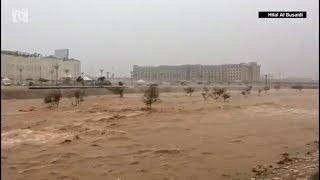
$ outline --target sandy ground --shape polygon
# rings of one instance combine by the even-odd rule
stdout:
[[[131,94],[121,98],[112,95],[87,97],[81,107],[71,107],[69,99],[64,99],[57,109],[48,110],[42,103],[42,99],[18,100],[2,100],[1,150],[2,178],[6,180],[24,179],[37,180],[54,179],[99,179],[122,180],[148,180],[152,179],[169,180],[249,179],[256,174],[251,169],[260,164],[274,165],[282,158],[282,153],[288,153],[293,154],[306,151],[306,145],[318,140],[318,90],[304,90],[300,92],[293,90],[281,90],[277,92],[273,90],[266,94],[262,93],[261,97],[254,93],[246,98],[234,91],[228,103],[217,100],[204,101],[198,92],[189,97],[181,93],[173,93],[161,94],[161,102],[154,105],[152,111],[141,110],[144,105],[141,100],[141,94]]]

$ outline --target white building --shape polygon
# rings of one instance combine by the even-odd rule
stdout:
[[[260,81],[260,66],[255,62],[248,63],[233,64],[213,65],[184,65],[170,66],[166,65],[160,66],[133,66],[132,77],[136,80],[142,79],[149,81],[167,81],[167,82],[183,80],[190,81],[202,81],[225,82],[256,82]]]
[[[54,56],[61,59],[69,59],[69,49],[58,49],[54,51]]]
[[[30,54],[18,52],[10,51],[1,51],[1,78],[8,78],[12,80],[14,84],[27,82],[27,80],[32,81],[36,81],[40,78],[46,79],[52,81],[56,80],[56,75],[58,74],[58,80],[64,77],[75,77],[81,75],[81,64],[79,60],[73,59],[64,59],[53,57],[55,56],[42,57],[38,54]],[[57,74],[55,66],[58,69]]]

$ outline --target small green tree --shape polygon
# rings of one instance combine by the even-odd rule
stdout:
[[[83,78],[83,77],[80,76],[76,78],[76,82],[80,83],[83,87],[85,84],[85,82]]]
[[[71,78],[69,77],[65,77],[63,80],[63,84],[67,85],[71,85]]]
[[[263,89],[259,88],[258,91],[258,95],[259,97]]]
[[[300,91],[302,91],[303,87],[302,85],[298,84],[299,85],[295,85],[291,86],[292,89],[296,89]]]
[[[215,99],[217,99],[221,96],[226,92],[226,89],[222,88],[214,88],[213,93],[212,94]]]
[[[122,98],[124,94],[124,89],[126,88],[122,86],[125,85],[121,82],[118,82],[118,86],[116,87],[111,87],[107,89],[109,90],[113,93],[115,94],[119,94],[120,98]]]
[[[57,108],[61,99],[62,95],[60,90],[53,90],[49,92],[44,98],[44,102],[45,104],[49,104],[49,108],[53,107],[55,104]]]
[[[50,80],[44,78],[40,78],[38,80],[40,83],[41,86],[43,82],[44,83],[50,81]]]
[[[147,108],[147,109],[151,109],[153,103],[157,101],[159,101],[159,91],[157,85],[152,84],[145,90],[143,98],[143,102],[146,104]]]
[[[267,92],[268,91],[270,90],[270,87],[268,86],[266,86],[262,89],[265,91],[266,94]]]
[[[248,86],[247,88],[241,91],[241,94],[245,96],[246,98],[248,94],[249,96],[250,92],[251,94],[252,86]]]
[[[228,93],[224,93],[222,96],[224,100],[225,103],[227,99],[231,97]]]
[[[209,93],[209,88],[205,86],[204,88],[203,86],[203,91],[205,91],[201,93],[201,94],[205,101],[206,100],[207,100],[208,97],[212,95]]]
[[[274,84],[274,89],[278,91],[279,89],[280,91],[280,84],[276,84],[275,86]]]
[[[204,88],[203,86],[203,91],[207,93],[209,92],[209,88],[205,86]]]
[[[179,83],[181,84],[179,85],[183,86],[187,85],[187,83],[183,81]]]
[[[188,88],[184,88],[185,93],[189,94],[189,96],[192,96],[192,93],[195,91],[193,87],[186,87]]]

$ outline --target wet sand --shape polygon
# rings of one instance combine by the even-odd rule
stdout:
[[[318,141],[318,90],[304,90],[300,92],[293,90],[281,90],[277,92],[273,90],[260,96],[255,93],[246,98],[238,92],[232,92],[228,103],[221,100],[212,100],[204,101],[199,92],[190,97],[180,93],[169,93],[161,94],[161,102],[153,105],[153,110],[149,111],[141,110],[144,105],[141,100],[141,94],[129,94],[122,98],[112,95],[87,97],[81,107],[72,107],[69,99],[63,99],[60,106],[56,109],[47,109],[42,103],[42,99],[14,100],[2,100],[1,135],[2,155],[1,159],[2,167],[2,178],[8,180],[21,179],[85,179],[144,180],[155,179],[159,180],[234,179],[250,179],[254,174],[251,169],[258,164],[276,164],[285,152],[292,154],[299,152],[305,152],[307,143]]]

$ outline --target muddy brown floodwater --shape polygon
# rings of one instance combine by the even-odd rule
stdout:
[[[300,92],[293,90],[282,90],[263,93],[259,96],[255,93],[245,98],[238,92],[232,92],[230,102],[224,102],[220,100],[203,100],[199,92],[190,97],[180,93],[172,93],[160,94],[162,102],[154,104],[152,112],[141,110],[144,105],[141,100],[141,94],[131,94],[121,98],[111,95],[86,97],[84,103],[79,107],[72,107],[69,99],[63,99],[60,106],[56,109],[47,109],[42,103],[42,99],[22,100],[2,100],[1,135],[2,154],[1,158],[2,168],[2,179],[7,180],[83,179],[138,180],[199,180],[226,179],[249,179],[255,175],[252,168],[260,164],[274,165],[283,158],[281,154],[286,153],[293,154],[306,151],[307,143],[318,141],[318,90],[304,90]]]

